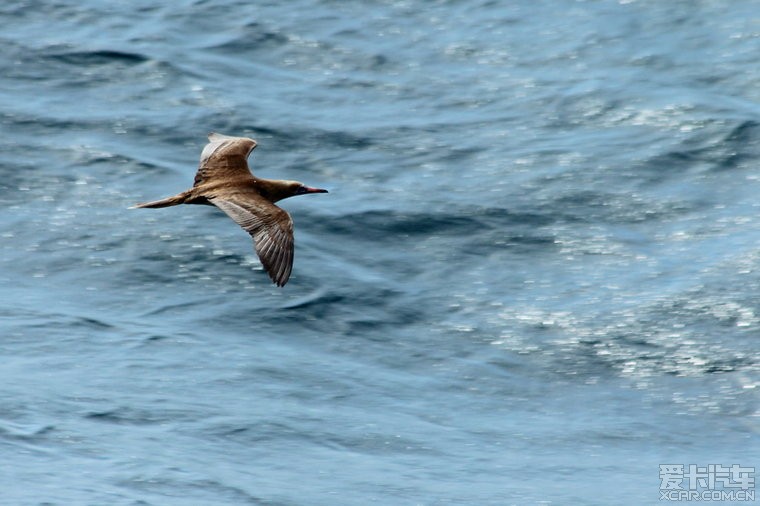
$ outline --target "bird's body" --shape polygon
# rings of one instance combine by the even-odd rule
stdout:
[[[253,237],[256,251],[265,269],[274,283],[282,287],[288,280],[292,269],[294,249],[293,232],[293,223],[288,213],[273,203],[292,196],[310,193],[326,193],[326,190],[307,187],[299,182],[256,178],[248,167],[247,158],[256,146],[254,139],[234,137],[213,133],[209,136],[209,143],[204,147],[193,187],[186,191],[171,197],[134,206],[138,208],[157,208],[185,204],[195,204],[214,205],[223,211]]]

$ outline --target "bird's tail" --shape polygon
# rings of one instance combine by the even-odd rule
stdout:
[[[188,197],[188,192],[184,192],[177,195],[154,201],[137,204],[129,208],[160,208],[173,206],[178,205],[185,203]]]

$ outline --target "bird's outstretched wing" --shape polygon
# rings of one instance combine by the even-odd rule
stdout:
[[[208,137],[210,142],[203,149],[198,170],[195,177],[194,187],[214,179],[219,178],[230,180],[241,178],[251,178],[251,172],[247,162],[248,157],[257,144],[254,140],[249,138],[228,136],[212,132]]]
[[[293,221],[287,212],[253,192],[248,192],[211,198],[208,201],[223,211],[253,237],[255,249],[262,264],[272,280],[278,286],[284,286],[289,279],[292,269],[294,254]]]

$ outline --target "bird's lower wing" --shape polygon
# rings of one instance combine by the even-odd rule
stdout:
[[[223,198],[212,198],[208,200],[224,212],[252,236],[257,254],[264,268],[274,283],[279,286],[284,286],[291,274],[294,255],[293,224],[291,218],[287,212],[259,196],[245,195],[244,198],[227,197]]]

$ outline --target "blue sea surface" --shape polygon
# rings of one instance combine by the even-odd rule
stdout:
[[[0,7],[0,474],[0,505],[627,505],[662,504],[660,465],[759,467],[760,444],[760,10],[753,0],[514,0],[413,0],[250,2],[207,0],[107,2],[92,0],[6,0]],[[249,162],[260,177],[298,180],[331,192],[281,201],[295,222],[296,248],[293,276],[285,288],[273,286],[254,253],[250,237],[217,208],[198,206],[129,210],[136,203],[172,195],[190,187],[209,131],[255,138],[260,143]],[[684,477],[682,487],[707,486]]]

